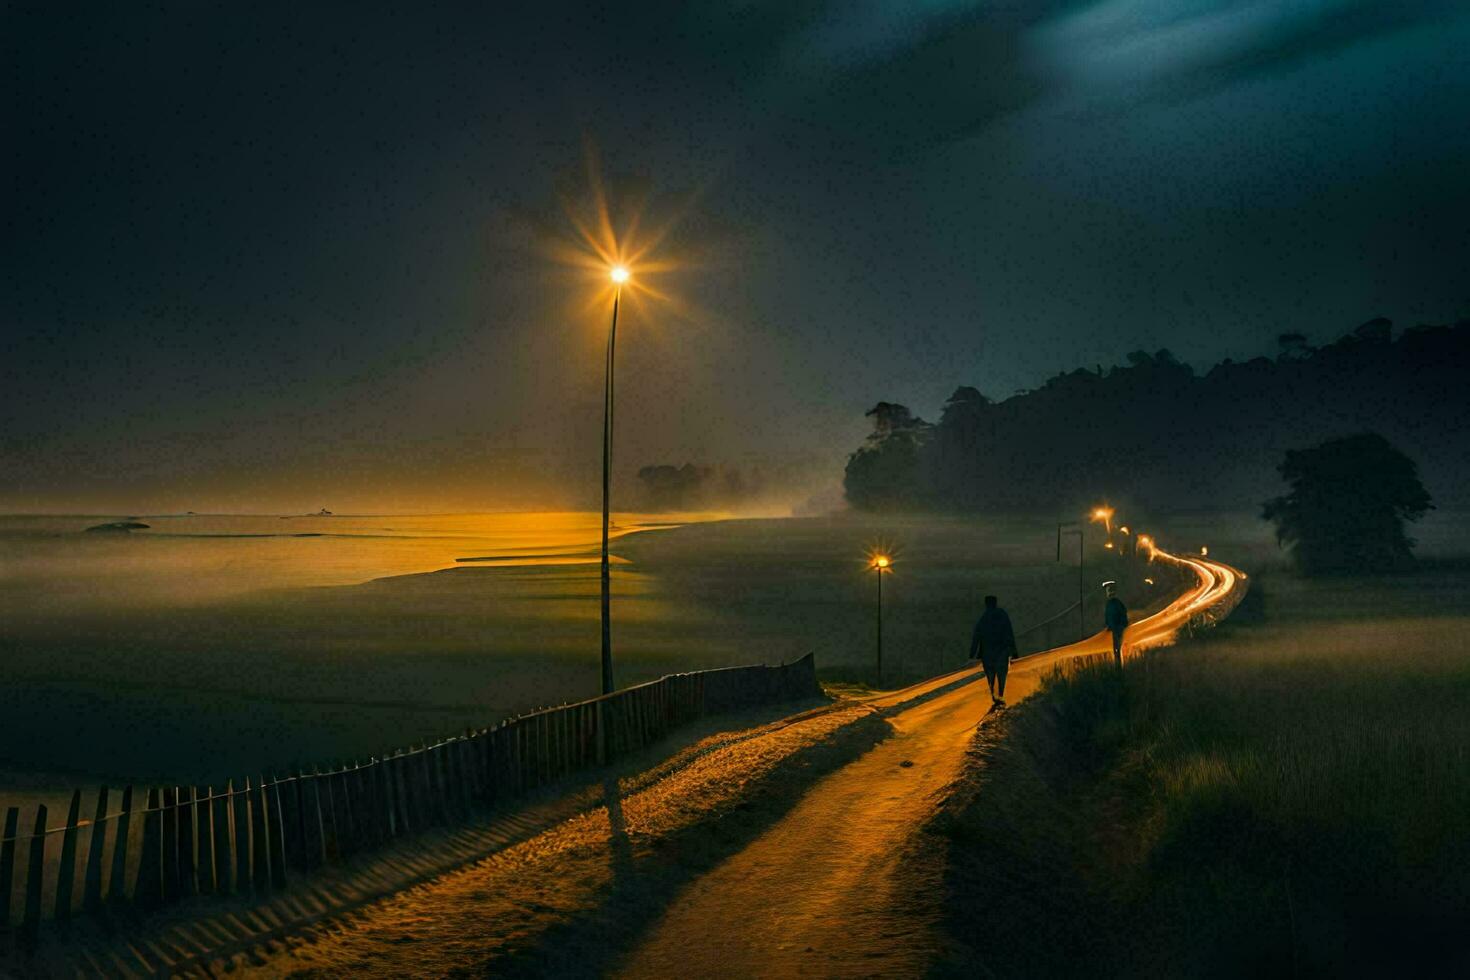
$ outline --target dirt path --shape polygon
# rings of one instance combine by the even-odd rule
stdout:
[[[913,976],[921,974],[941,943],[938,934],[939,857],[923,852],[919,832],[959,774],[973,729],[990,706],[980,670],[972,669],[868,702],[886,713],[897,734],[817,783],[794,809],[743,850],[685,888],[622,964],[619,974],[630,977],[701,976],[709,977],[840,976]],[[1234,569],[1189,559],[1199,583],[1164,610],[1131,629],[1129,641],[1141,647],[1167,642],[1187,618],[1234,584]],[[1110,640],[1101,633],[1086,641],[1015,662],[1006,695],[1013,704],[1035,692],[1042,676],[1061,660],[1110,650]]]

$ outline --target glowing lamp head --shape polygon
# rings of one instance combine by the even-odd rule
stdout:
[[[1113,512],[1111,509],[1103,507],[1098,507],[1093,512],[1092,516],[1094,520],[1104,520],[1108,519],[1112,516]]]
[[[621,285],[627,282],[630,277],[630,271],[624,266],[618,265],[611,268],[609,274],[611,280],[614,284]]]
[[[875,557],[873,560],[873,566],[880,570],[884,570],[890,567],[891,561],[889,557],[880,555]]]

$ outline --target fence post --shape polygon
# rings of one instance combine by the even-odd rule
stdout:
[[[75,790],[70,803],[63,838],[55,895],[54,918],[59,922],[65,922],[70,919],[75,875],[75,860],[81,801],[81,790]]]
[[[108,902],[115,907],[121,907],[128,902],[128,885],[126,877],[127,859],[133,804],[133,786],[124,787],[114,844],[112,866],[108,890]]]
[[[43,804],[37,804],[33,835],[30,842],[25,902],[22,925],[22,936],[29,945],[35,943],[41,917],[41,904],[44,875],[47,816],[47,807]]]

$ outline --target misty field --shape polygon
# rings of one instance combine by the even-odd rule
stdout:
[[[1122,673],[1098,665],[1053,680],[1039,697],[1011,713],[977,751],[967,800],[944,826],[954,848],[949,883],[956,899],[1004,893],[1011,915],[983,924],[952,918],[956,933],[997,976],[1057,973],[1104,961],[1114,975],[1347,975],[1464,970],[1463,922],[1470,909],[1470,597],[1470,562],[1440,557],[1401,577],[1307,582],[1279,570],[1256,578],[1254,599],[1216,635],[1141,657]]]
[[[359,757],[498,720],[521,710],[594,696],[598,689],[598,585],[592,515],[500,515],[495,533],[443,519],[242,519],[226,525],[149,520],[174,535],[87,535],[83,518],[40,533],[34,521],[0,541],[0,653],[7,681],[0,688],[0,785],[30,797],[88,781],[211,781]],[[999,593],[1021,631],[1067,607],[1077,596],[1074,538],[1056,563],[1054,522],[1027,519],[861,518],[729,520],[655,529],[654,519],[622,516],[623,526],[652,528],[614,541],[614,645],[620,687],[681,670],[794,659],[814,649],[825,677],[872,679],[875,583],[864,557],[874,547],[893,551],[896,571],[884,580],[885,678],[890,685],[949,669],[964,661],[970,626],[986,591]],[[1023,638],[1022,645],[1071,641],[1077,629],[1075,614]],[[1086,582],[1122,575],[1117,557],[1091,547]],[[1101,614],[1089,604],[1089,626]]]

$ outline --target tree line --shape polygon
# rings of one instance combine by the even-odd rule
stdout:
[[[879,401],[868,413],[874,429],[845,465],[844,490],[850,506],[868,511],[1075,508],[1104,497],[1152,507],[1250,506],[1281,486],[1277,469],[1286,451],[1361,432],[1376,431],[1419,461],[1424,479],[1439,500],[1455,503],[1470,469],[1470,319],[1449,325],[1419,325],[1395,335],[1390,321],[1378,317],[1324,346],[1313,347],[1301,333],[1281,333],[1276,356],[1221,362],[1201,374],[1167,350],[1128,353],[1125,365],[1063,372],[1037,388],[997,402],[971,386],[959,385],[943,406],[937,423],[928,422],[900,403]]]

